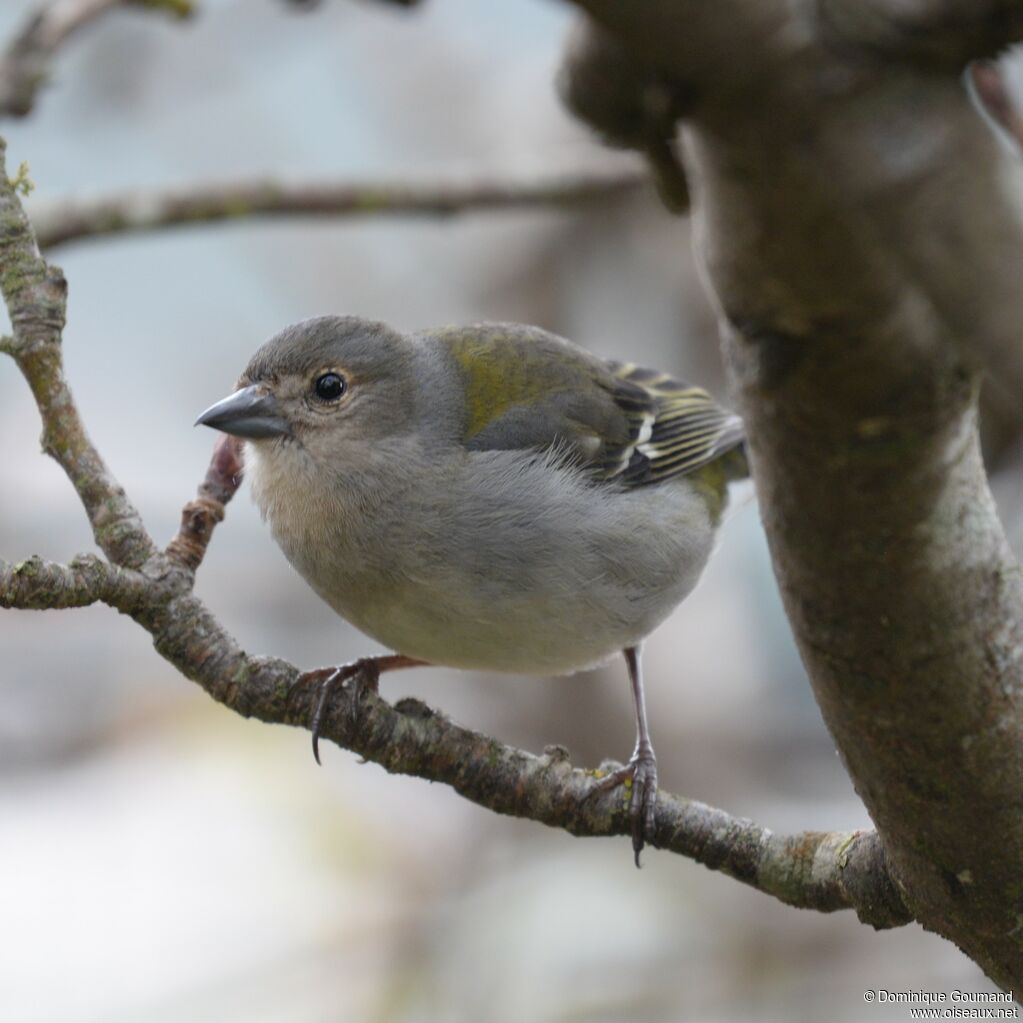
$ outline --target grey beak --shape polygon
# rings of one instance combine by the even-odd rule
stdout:
[[[255,384],[237,391],[206,409],[197,419],[194,425],[205,425],[242,438],[258,439],[290,435],[290,427],[273,395],[266,392]]]

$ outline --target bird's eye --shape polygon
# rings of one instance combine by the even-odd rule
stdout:
[[[346,392],[346,382],[342,376],[333,372],[323,374],[316,378],[314,388],[317,398],[325,402],[337,401]]]

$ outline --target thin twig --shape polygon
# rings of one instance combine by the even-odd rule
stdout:
[[[447,216],[478,211],[571,206],[598,202],[639,190],[647,179],[640,169],[568,173],[537,180],[500,179],[422,184],[415,183],[242,181],[198,184],[154,191],[54,200],[33,206],[32,217],[40,247],[46,249],[81,239],[224,221],[237,221],[259,216],[365,217],[370,216]]]
[[[241,439],[224,433],[217,440],[207,473],[198,490],[197,497],[184,506],[179,531],[169,544],[165,552],[167,557],[194,574],[201,563],[215,527],[224,518],[225,506],[235,494],[242,481],[243,467],[243,445]]]

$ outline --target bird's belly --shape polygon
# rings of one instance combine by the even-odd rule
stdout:
[[[691,522],[674,543],[656,543],[647,533],[619,539],[618,558],[595,552],[607,545],[602,535],[594,546],[576,533],[577,548],[567,560],[503,556],[502,552],[479,550],[443,561],[431,559],[417,569],[377,580],[365,574],[340,587],[335,574],[329,587],[314,587],[338,613],[389,649],[437,664],[460,668],[529,674],[566,674],[597,665],[651,633],[695,586],[713,544],[710,524],[700,529]]]
[[[359,629],[393,651],[450,667],[530,674],[565,674],[596,665],[648,635],[695,586],[712,546],[714,526],[705,498],[686,480],[636,490],[605,492],[579,481],[569,470],[552,479],[553,470],[518,457],[512,473],[500,459],[516,457],[497,451],[473,463],[475,487],[466,488],[457,473],[445,476],[444,487],[423,488],[381,507],[371,521],[353,517],[332,536],[312,543],[272,519],[275,535],[289,559],[325,601]],[[481,488],[480,477],[493,463],[496,469]]]
[[[561,601],[556,609],[543,599],[492,602],[484,608],[451,601],[448,594],[420,593],[414,588],[404,594],[392,593],[378,604],[336,608],[345,618],[388,648],[432,663],[457,668],[528,674],[561,675],[596,666],[648,634],[677,601],[661,602],[662,613],[640,615],[625,621],[617,611],[589,603]]]

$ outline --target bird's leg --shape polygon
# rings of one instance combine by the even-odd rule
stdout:
[[[312,747],[316,763],[320,763],[318,742],[323,719],[331,692],[337,686],[342,686],[350,680],[356,688],[354,704],[358,703],[363,691],[377,692],[380,675],[384,672],[413,667],[426,666],[428,662],[398,654],[362,658],[337,667],[319,669],[304,673],[298,681],[305,682],[319,681],[317,700],[311,722]]]
[[[628,670],[633,695],[637,728],[636,746],[628,765],[612,773],[601,781],[595,791],[605,791],[618,786],[629,779],[633,783],[629,812],[632,829],[632,841],[635,857],[636,867],[640,867],[640,854],[647,838],[652,838],[654,833],[657,786],[656,759],[648,728],[639,646],[632,646],[623,651]]]

